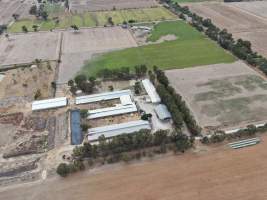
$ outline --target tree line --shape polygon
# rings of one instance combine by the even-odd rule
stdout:
[[[87,160],[90,166],[100,161],[103,163],[113,163],[121,161],[129,162],[130,160],[137,159],[147,156],[151,157],[155,154],[160,154],[165,153],[169,150],[176,152],[184,152],[191,147],[192,147],[194,140],[185,135],[178,131],[171,132],[167,130],[159,130],[152,134],[150,130],[145,130],[145,129],[131,134],[126,134],[120,135],[108,140],[102,135],[99,139],[99,144],[91,144],[86,142],[82,146],[78,146],[74,148],[73,153],[73,160],[70,164],[62,163],[57,167],[57,172],[59,175],[64,177],[73,172],[84,169],[84,161]]]
[[[263,56],[252,50],[250,41],[239,39],[235,40],[230,32],[228,33],[227,29],[221,29],[216,26],[212,23],[211,19],[204,19],[196,14],[191,12],[187,6],[182,7],[177,3],[173,3],[168,0],[162,0],[168,4],[171,11],[177,14],[182,19],[188,22],[199,31],[204,33],[211,39],[215,41],[223,48],[229,51],[234,55],[240,59],[245,61],[252,66],[257,67],[265,74],[267,75],[267,59],[263,57]]]
[[[163,71],[158,69],[154,66],[154,71],[156,75],[156,78],[158,82],[156,85],[156,89],[162,101],[168,108],[172,116],[173,122],[176,127],[176,128],[181,129],[183,125],[184,121],[186,125],[190,132],[193,136],[199,135],[201,133],[201,129],[198,125],[191,112],[180,94],[176,93],[175,89],[169,85],[169,81],[167,77]]]

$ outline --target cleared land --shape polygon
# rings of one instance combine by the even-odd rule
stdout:
[[[141,8],[146,8],[159,6],[155,0],[138,0],[134,1],[130,0],[70,0],[70,9],[72,12],[76,12],[93,11],[100,11],[107,10],[122,9]]]
[[[39,25],[39,30],[46,31],[53,29],[64,29],[69,27],[74,24],[80,27],[88,27],[103,26],[108,24],[108,18],[111,17],[114,24],[121,24],[125,21],[133,20],[137,22],[146,22],[164,20],[170,20],[178,18],[172,13],[166,9],[162,7],[158,7],[156,8],[133,9],[125,10],[106,11],[100,12],[85,12],[81,14],[63,14],[59,15],[59,20],[58,24],[54,19],[48,19],[47,21],[43,21],[34,19],[25,19],[19,20],[11,25],[8,29],[9,32],[22,32],[22,26],[26,26],[29,31],[33,31],[32,25]]]
[[[89,196],[91,200],[152,200],[160,199],[169,200],[212,200],[216,199],[221,200],[261,200],[266,199],[267,193],[266,185],[267,183],[267,163],[266,161],[267,153],[266,149],[267,145],[266,137],[263,137],[261,143],[255,146],[238,150],[233,150],[225,146],[210,148],[208,152],[196,153],[187,153],[181,156],[172,156],[134,164],[126,165],[112,165],[105,169],[82,173],[74,175],[63,180],[62,178],[47,180],[41,183],[30,184],[3,191],[0,194],[1,199],[5,199],[20,200],[33,198],[36,200],[74,200],[72,199],[87,200]]]
[[[257,51],[263,55],[267,57],[267,40],[266,36],[267,26],[267,16],[266,18],[267,3],[266,1],[256,2],[251,2],[227,3],[201,3],[187,4],[192,11],[205,18],[210,18],[218,27],[222,28],[226,28],[236,38],[242,38],[248,40],[252,42],[252,47]]]
[[[104,28],[99,28],[85,29],[81,30],[77,33],[71,32],[64,32],[62,48],[62,55],[61,62],[59,68],[59,74],[58,83],[65,83],[75,75],[83,66],[85,61],[89,60],[93,55],[113,50],[126,48],[136,46],[136,42],[128,30],[120,27],[108,27]]]
[[[176,36],[176,40],[162,42],[154,44],[150,44],[134,48],[130,48],[123,50],[111,52],[95,58],[84,67],[83,72],[90,74],[97,74],[98,71],[104,68],[113,69],[123,67],[130,67],[132,70],[136,65],[145,64],[150,68],[156,65],[162,69],[183,68],[199,65],[203,65],[217,63],[225,63],[235,61],[234,57],[226,52],[216,44],[187,24],[182,21],[174,21],[170,22],[163,22],[158,24],[152,32],[151,39],[152,41],[164,36],[171,34]]]
[[[60,40],[60,33],[46,32],[47,33],[30,33],[26,34],[10,35],[9,39],[2,37],[0,39],[0,62],[1,68],[7,65],[21,64],[26,63],[30,63],[36,60],[34,59],[49,60],[58,60],[59,52],[60,44],[59,46]]]
[[[6,24],[10,23],[13,19],[12,15],[14,14],[18,14],[20,18],[30,17],[29,16],[29,10],[31,6],[32,0],[22,0],[24,1],[18,0],[1,0],[0,3],[0,24]]]
[[[226,128],[246,125],[252,123],[259,122],[267,120],[267,108],[267,94],[266,96],[267,86],[266,81],[256,72],[240,61],[230,64],[221,64],[198,67],[189,69],[173,70],[166,71],[166,74],[174,88],[183,96],[190,107],[196,118],[202,127],[215,127]]]

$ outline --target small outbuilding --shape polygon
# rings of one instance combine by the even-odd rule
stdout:
[[[155,111],[157,115],[160,120],[167,120],[171,119],[171,115],[166,106],[167,105],[161,104],[160,104],[155,107]]]

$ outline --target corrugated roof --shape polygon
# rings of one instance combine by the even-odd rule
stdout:
[[[171,115],[166,106],[167,105],[161,104],[159,104],[159,105],[155,107],[155,111],[160,120],[164,120],[172,118],[171,117]]]
[[[111,138],[112,137],[123,134],[128,134],[133,133],[142,129],[151,129],[150,123],[147,121],[143,120],[139,120],[137,121],[133,121],[119,124],[115,124],[101,127],[93,128],[88,130],[88,140],[91,141],[96,141],[102,135],[103,135],[107,138]]]
[[[65,97],[59,97],[61,98],[57,98],[42,100],[32,102],[32,111],[48,109],[56,108],[61,107],[63,107],[67,105],[67,98]]]
[[[91,95],[76,97],[75,102],[77,105],[80,104],[91,103],[101,101],[114,99],[119,98],[124,95],[131,95],[131,90],[122,90],[120,91],[116,91],[103,93]]]
[[[133,104],[132,100],[130,96],[131,95],[124,95],[120,97],[121,104],[124,105],[129,105]]]
[[[154,86],[149,79],[144,79],[146,80],[142,80],[142,83],[146,91],[149,96],[152,103],[160,103],[161,101],[161,100]]]
[[[80,125],[80,111],[78,110],[75,110],[71,111],[71,144],[73,145],[77,145],[81,144],[83,139],[82,137],[82,133]]]
[[[128,113],[137,112],[137,108],[135,104],[130,104],[132,105],[125,105],[127,106],[119,105],[118,105],[114,107],[103,108],[94,110],[89,110],[88,113],[89,114],[88,119],[92,119],[104,117],[117,115],[124,114]]]

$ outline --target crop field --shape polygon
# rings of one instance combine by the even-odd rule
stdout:
[[[29,31],[33,31],[32,25],[39,25],[39,30],[43,31],[47,31],[51,29],[65,29],[69,27],[74,24],[80,27],[88,27],[103,26],[108,24],[108,18],[111,17],[114,24],[121,24],[125,21],[133,20],[137,22],[147,22],[163,20],[170,20],[178,18],[165,8],[161,7],[156,8],[133,9],[125,10],[108,11],[98,12],[85,12],[82,14],[64,14],[59,17],[59,21],[57,24],[55,20],[49,19],[47,21],[43,21],[34,19],[25,19],[19,20],[13,24],[9,28],[9,32],[22,32],[22,26],[26,26]]]
[[[154,0],[134,0],[136,1],[128,0],[70,0],[70,10],[74,13],[81,13],[85,11],[97,11],[114,10],[127,9],[146,8],[157,7],[158,5],[156,1]]]
[[[191,109],[194,115],[201,126],[207,128],[211,127],[228,128],[243,126],[253,123],[265,121],[267,120],[267,94],[266,96],[267,86],[266,80],[255,71],[242,62],[240,61],[230,64],[221,64],[197,67],[189,69],[173,70],[166,71],[166,74],[176,91],[182,95]]]
[[[25,1],[17,0],[11,0],[13,1],[7,0],[1,0],[0,3],[0,24],[7,24],[11,22],[13,18],[12,16],[14,13],[19,15],[20,18],[24,18],[29,16],[29,14],[28,13],[31,6],[31,4],[32,0],[23,0]]]
[[[267,56],[267,45],[265,45],[267,42],[266,34],[267,28],[267,1],[262,1],[258,2],[252,1],[254,2],[249,2],[227,3],[200,3],[184,4],[189,6],[190,10],[201,16],[205,18],[210,18],[218,27],[222,28],[226,28],[236,38],[240,38],[251,41],[253,49],[265,56]]]
[[[49,200],[53,199],[62,200],[74,200],[72,199],[87,200],[89,196],[91,200],[162,200],[160,199],[169,200],[215,200],[262,200],[266,199],[267,193],[267,164],[266,160],[267,154],[267,138],[263,135],[261,143],[255,146],[237,150],[233,150],[226,146],[217,146],[205,149],[201,152],[189,152],[180,156],[165,156],[159,159],[153,158],[149,160],[136,163],[105,166],[101,169],[92,170],[74,174],[67,178],[56,178],[48,179],[38,183],[28,184],[22,184],[16,188],[16,192],[14,192],[14,188],[0,189],[0,199],[25,200],[25,197],[34,197],[35,200]]]
[[[84,73],[95,74],[101,69],[106,68],[113,69],[123,67],[130,67],[131,70],[135,65],[145,64],[150,68],[156,65],[162,69],[185,68],[200,65],[204,65],[216,63],[225,63],[232,62],[236,59],[226,52],[216,44],[187,24],[182,21],[173,21],[171,22],[163,22],[158,24],[150,36],[151,40],[156,40],[161,37],[168,35],[174,35],[177,39],[170,41],[166,41],[159,43],[150,44],[133,48],[112,52],[96,57],[85,66],[83,70]]]
[[[136,42],[128,30],[120,27],[108,27],[104,28],[98,28],[84,29],[79,31],[79,33],[68,32],[64,32],[63,38],[62,51],[62,56],[61,61],[59,68],[58,83],[66,83],[70,79],[81,69],[85,61],[90,59],[93,55],[113,50],[127,48],[137,46]]]
[[[28,63],[35,61],[35,59],[48,60],[58,60],[59,53],[59,49],[60,33],[46,32],[48,33],[30,33],[26,34],[10,35],[8,39],[4,37],[0,38],[0,65],[10,65]]]

